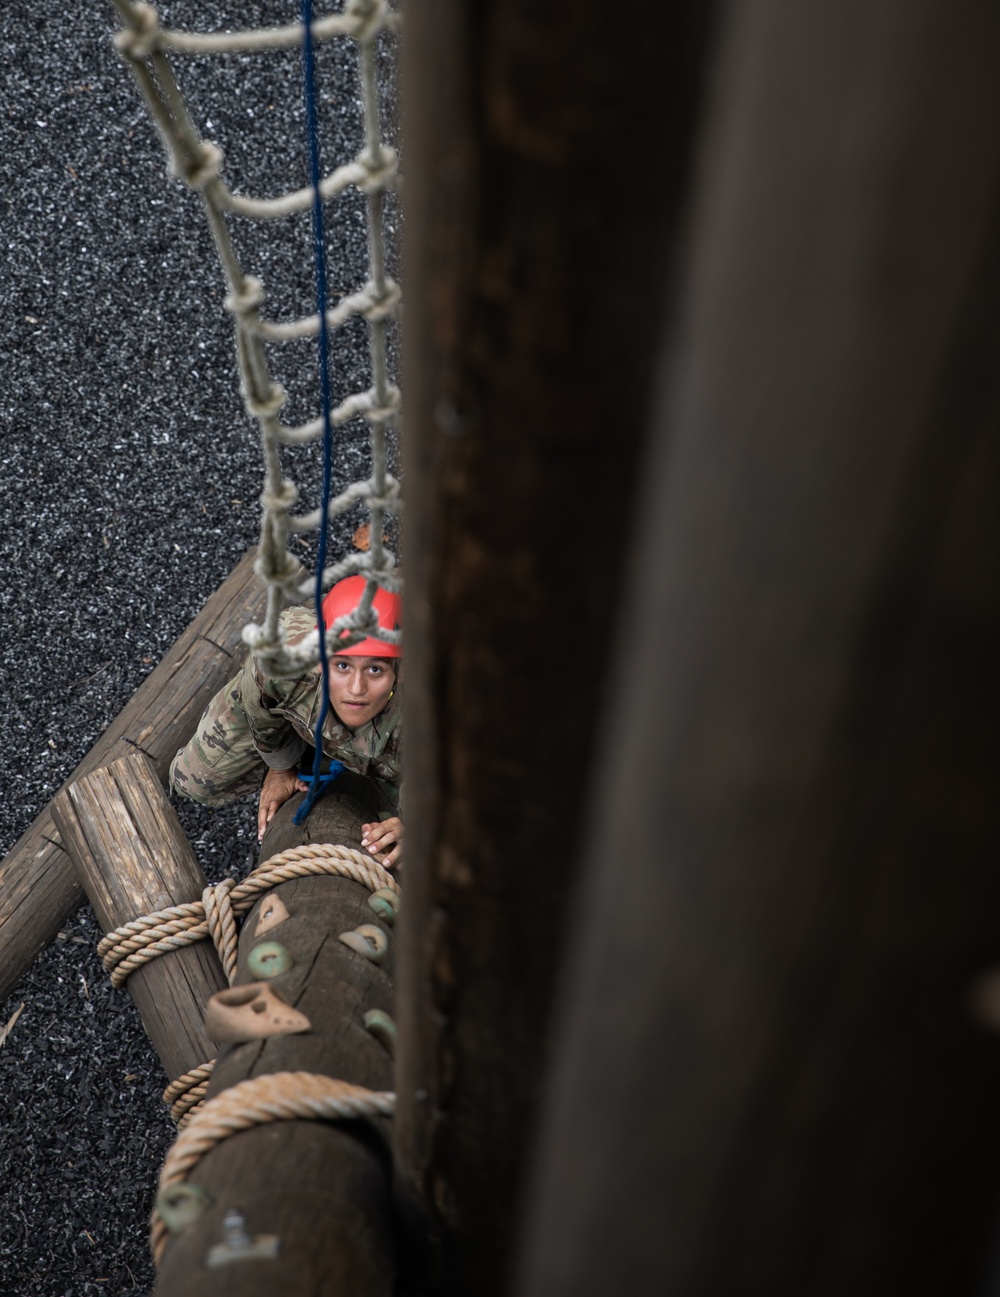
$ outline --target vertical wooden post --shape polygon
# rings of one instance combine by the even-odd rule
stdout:
[[[425,0],[408,8],[402,106],[407,138],[407,331],[405,353],[407,495],[407,893],[401,949],[398,1138],[402,1156],[424,1189],[445,1245],[445,1290],[491,1297],[507,1285],[525,1157],[547,1054],[551,992],[579,844],[588,761],[597,741],[594,703],[619,603],[636,465],[643,437],[663,295],[684,188],[697,100],[706,5],[640,0],[617,17],[599,0]]]
[[[52,814],[69,857],[105,932],[157,910],[200,899],[207,882],[149,760],[140,754],[123,757],[61,790],[52,803]],[[204,941],[158,957],[130,974],[127,985],[170,1081],[215,1057],[215,1048],[204,1031],[202,1018],[209,998],[228,984],[212,944]]]

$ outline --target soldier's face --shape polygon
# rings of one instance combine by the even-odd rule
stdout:
[[[337,655],[330,659],[329,695],[331,704],[342,723],[353,729],[365,724],[383,710],[395,685],[395,672],[387,659],[363,656]]]

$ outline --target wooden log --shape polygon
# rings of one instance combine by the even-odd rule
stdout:
[[[69,777],[64,786],[123,755],[140,750],[152,760],[161,780],[165,780],[167,768],[176,751],[188,740],[211,696],[235,673],[244,653],[241,635],[243,625],[262,616],[265,592],[253,569],[256,550],[251,550],[239,563]],[[0,1001],[80,902],[83,894],[61,842],[47,806],[0,863]]]
[[[390,1297],[397,1270],[387,1120],[372,1121],[283,1121],[253,1128],[228,1138],[203,1157],[189,1177],[211,1200],[207,1210],[167,1243],[155,1297],[269,1297],[279,1291],[286,1297]],[[368,890],[348,879],[317,877],[281,884],[258,903],[245,919],[240,940],[237,985],[260,980],[247,968],[248,953],[262,940],[280,942],[294,960],[288,971],[270,980],[271,987],[310,1019],[311,1031],[228,1046],[221,1051],[210,1089],[210,1097],[247,1078],[278,1071],[312,1071],[380,1090],[393,1089],[393,1063],[387,1048],[365,1029],[363,1015],[372,1008],[392,1013],[393,935],[368,906]],[[298,796],[284,806],[269,826],[261,852],[262,860],[289,846],[315,840],[359,847],[361,824],[375,817],[375,799],[369,782],[344,772],[299,828],[291,823]],[[223,1240],[223,1220],[230,1209],[241,1213],[251,1236],[278,1236],[278,1257],[207,1269],[209,1250]],[[340,942],[337,934],[367,923],[382,927],[390,941],[385,963],[375,965]],[[260,911],[274,895],[281,898],[290,916],[259,938],[254,935]]]
[[[409,8],[403,54],[403,105],[408,157],[406,269],[409,300],[405,340],[407,625],[408,894],[400,940],[399,1148],[426,1193],[444,1241],[447,1290],[488,1296],[504,1291],[514,1250],[520,1192],[548,1046],[552,993],[587,806],[587,774],[594,744],[602,737],[595,701],[608,659],[634,502],[632,489],[647,421],[664,296],[686,185],[709,5],[641,0],[628,6],[628,40],[612,32],[604,0],[423,0]],[[542,654],[557,662],[541,706],[532,684]]]
[[[52,814],[66,851],[105,932],[154,911],[200,899],[206,881],[174,811],[148,758],[135,752],[63,788],[52,801]],[[158,957],[130,974],[127,985],[169,1081],[215,1057],[215,1048],[204,1031],[203,1014],[209,998],[228,984],[211,941],[204,941]]]

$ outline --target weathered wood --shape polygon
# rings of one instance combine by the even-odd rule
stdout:
[[[664,392],[647,469],[649,509],[635,535],[625,637],[619,641],[607,748],[596,772],[586,877],[558,1035],[522,1297],[614,1292],[730,1297],[904,1297],[997,1292],[998,1042],[970,1021],[967,996],[975,973],[1000,961],[1000,825],[997,664],[1000,660],[1000,78],[1000,8],[982,0],[889,0],[873,5],[777,2],[730,6],[716,79],[717,112],[705,136],[677,345],[663,349]]]
[[[504,1290],[514,1249],[517,1209],[548,1046],[551,997],[587,806],[587,770],[599,731],[596,702],[616,621],[637,462],[644,436],[667,273],[673,257],[697,107],[703,34],[714,5],[641,0],[622,10],[627,35],[604,0],[423,0],[409,8],[403,54],[403,113],[407,138],[407,329],[404,337],[407,488],[407,901],[400,941],[399,1151],[422,1185],[445,1241],[446,1290],[489,1297]]]
[[[154,911],[200,899],[206,880],[149,759],[135,752],[64,787],[53,800],[52,813],[64,846],[105,932]],[[228,984],[212,943],[205,941],[159,957],[132,973],[126,984],[170,1081],[214,1057],[215,1049],[204,1031],[203,1014],[209,998]]]
[[[151,758],[162,780],[176,751],[187,741],[210,698],[234,674],[245,651],[240,637],[243,625],[263,615],[264,589],[252,569],[256,551],[251,549],[215,593],[62,786],[137,749]],[[0,864],[0,1001],[83,898],[82,892],[46,806]]]
[[[390,1297],[397,1272],[387,1121],[370,1122],[281,1122],[248,1130],[226,1140],[201,1160],[189,1179],[212,1197],[211,1206],[168,1244],[156,1290],[157,1297],[309,1297]],[[290,917],[258,939],[254,932],[264,898],[248,915],[241,931],[237,985],[259,980],[247,970],[248,953],[262,940],[280,942],[294,959],[290,970],[270,980],[275,990],[310,1019],[311,1031],[225,1047],[211,1082],[210,1096],[251,1076],[286,1070],[314,1071],[379,1090],[394,1088],[390,1053],[364,1028],[363,1013],[374,1008],[391,1014],[394,938],[369,907],[367,889],[345,878],[308,878],[280,885],[271,895],[280,895]],[[290,822],[300,798],[292,798],[273,820],[262,846],[261,859],[309,840],[359,846],[361,824],[373,817],[375,802],[369,782],[345,772],[298,828]],[[206,1269],[208,1249],[222,1240],[222,1220],[228,1209],[240,1210],[252,1235],[277,1235],[281,1241],[279,1258]],[[390,938],[386,961],[377,966],[339,942],[338,934],[365,924],[381,926]]]

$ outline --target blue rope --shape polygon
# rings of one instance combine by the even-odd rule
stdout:
[[[302,55],[310,179],[313,191],[313,216],[315,293],[319,323],[319,355],[323,424],[323,486],[314,601],[319,632],[319,649],[322,678],[322,705],[314,734],[315,756],[309,791],[293,817],[297,826],[304,821],[329,782],[321,777],[323,727],[329,711],[329,665],[322,615],[322,574],[325,569],[328,537],[328,509],[332,479],[332,433],[326,307],[326,274],[323,212],[320,191],[320,151],[316,105],[314,56],[312,29],[312,0],[301,0],[301,16],[303,27]]]
[[[344,768],[343,763],[334,759],[330,760],[327,771],[318,775],[320,791],[319,796],[332,783],[336,780]],[[317,778],[314,768],[312,775],[299,772],[298,779],[310,786],[314,784]]]

